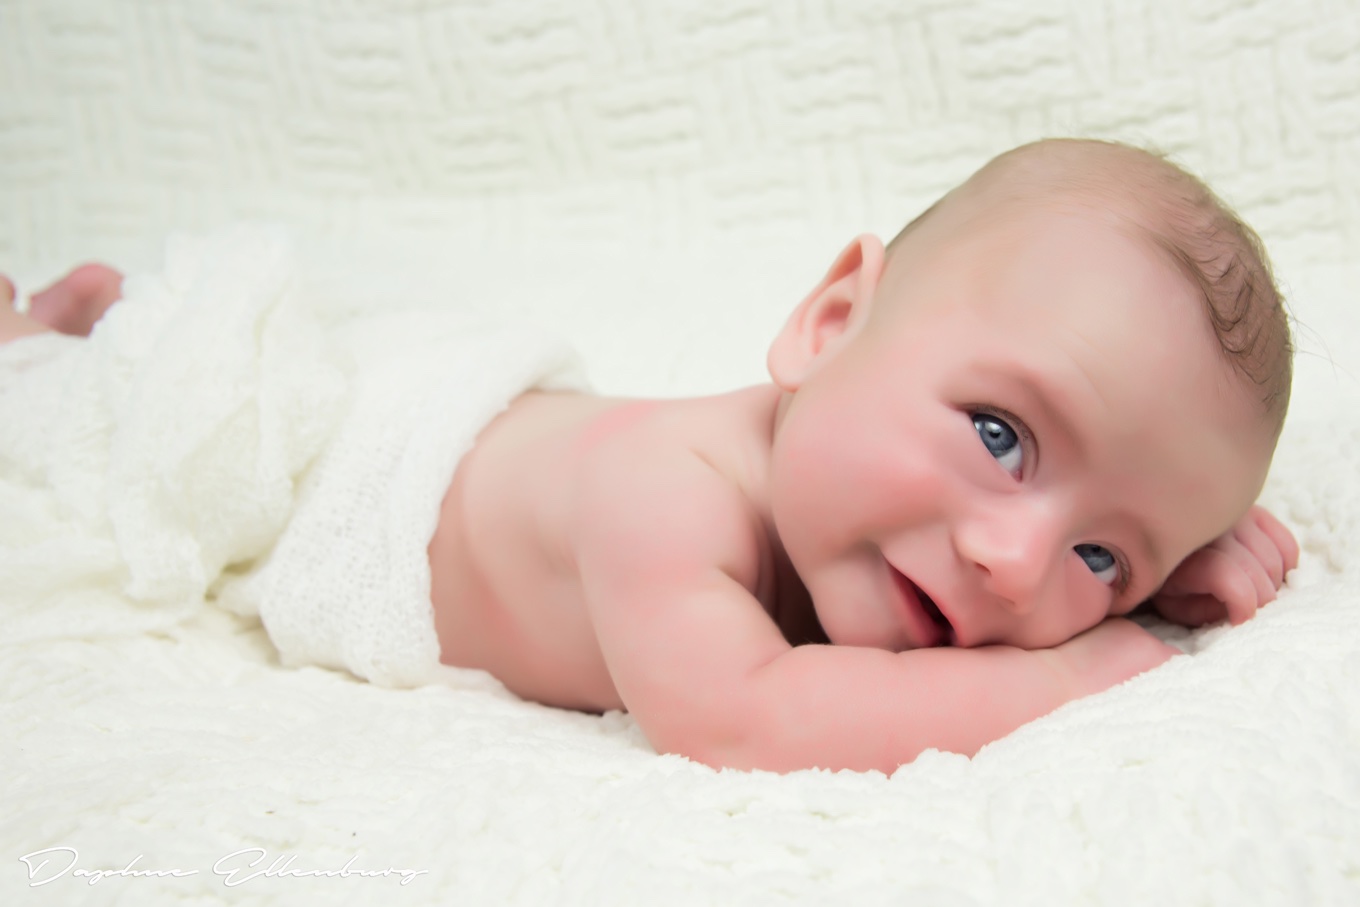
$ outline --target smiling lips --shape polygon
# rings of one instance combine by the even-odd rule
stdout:
[[[924,642],[925,647],[948,645],[953,635],[952,625],[928,595],[907,577],[889,565],[894,581],[901,592],[911,619],[912,627]]]

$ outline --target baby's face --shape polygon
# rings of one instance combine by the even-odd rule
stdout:
[[[1094,215],[1036,210],[987,224],[948,241],[911,239],[878,283],[869,323],[848,328],[844,345],[824,358],[795,391],[776,435],[770,483],[771,510],[781,541],[809,591],[831,642],[899,650],[943,644],[1051,647],[1148,598],[1181,560],[1228,528],[1256,500],[1274,443],[1247,389],[1220,353],[1196,290],[1157,250]]]

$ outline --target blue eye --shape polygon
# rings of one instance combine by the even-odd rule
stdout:
[[[1113,554],[1103,546],[1091,544],[1078,544],[1074,549],[1100,581],[1112,586],[1117,581],[1119,570],[1117,562]]]
[[[1023,459],[1023,449],[1019,436],[1013,427],[1000,418],[984,411],[971,414],[973,425],[987,450],[1012,476],[1019,477],[1022,471]]]

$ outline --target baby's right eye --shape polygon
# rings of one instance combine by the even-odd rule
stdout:
[[[1009,423],[997,415],[987,412],[975,412],[971,414],[974,427],[988,451],[1009,474],[1018,479],[1022,476],[1023,462],[1023,446],[1019,435]]]
[[[1120,577],[1119,563],[1113,552],[1103,546],[1087,543],[1075,545],[1075,551],[1082,559],[1099,580],[1107,585],[1116,585]]]

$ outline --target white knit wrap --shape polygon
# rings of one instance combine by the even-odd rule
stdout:
[[[6,515],[0,558],[0,599],[7,614],[22,615],[10,632],[33,637],[58,635],[79,621],[88,632],[115,634],[168,627],[214,596],[233,612],[260,615],[284,662],[342,668],[382,685],[417,685],[429,679],[440,654],[432,622],[427,550],[453,470],[482,427],[527,387],[571,385],[574,356],[562,345],[539,332],[484,325],[436,312],[392,312],[324,327],[311,318],[282,233],[240,228],[203,240],[172,240],[163,275],[127,279],[124,298],[86,341],[51,334],[0,347],[0,503]]]

